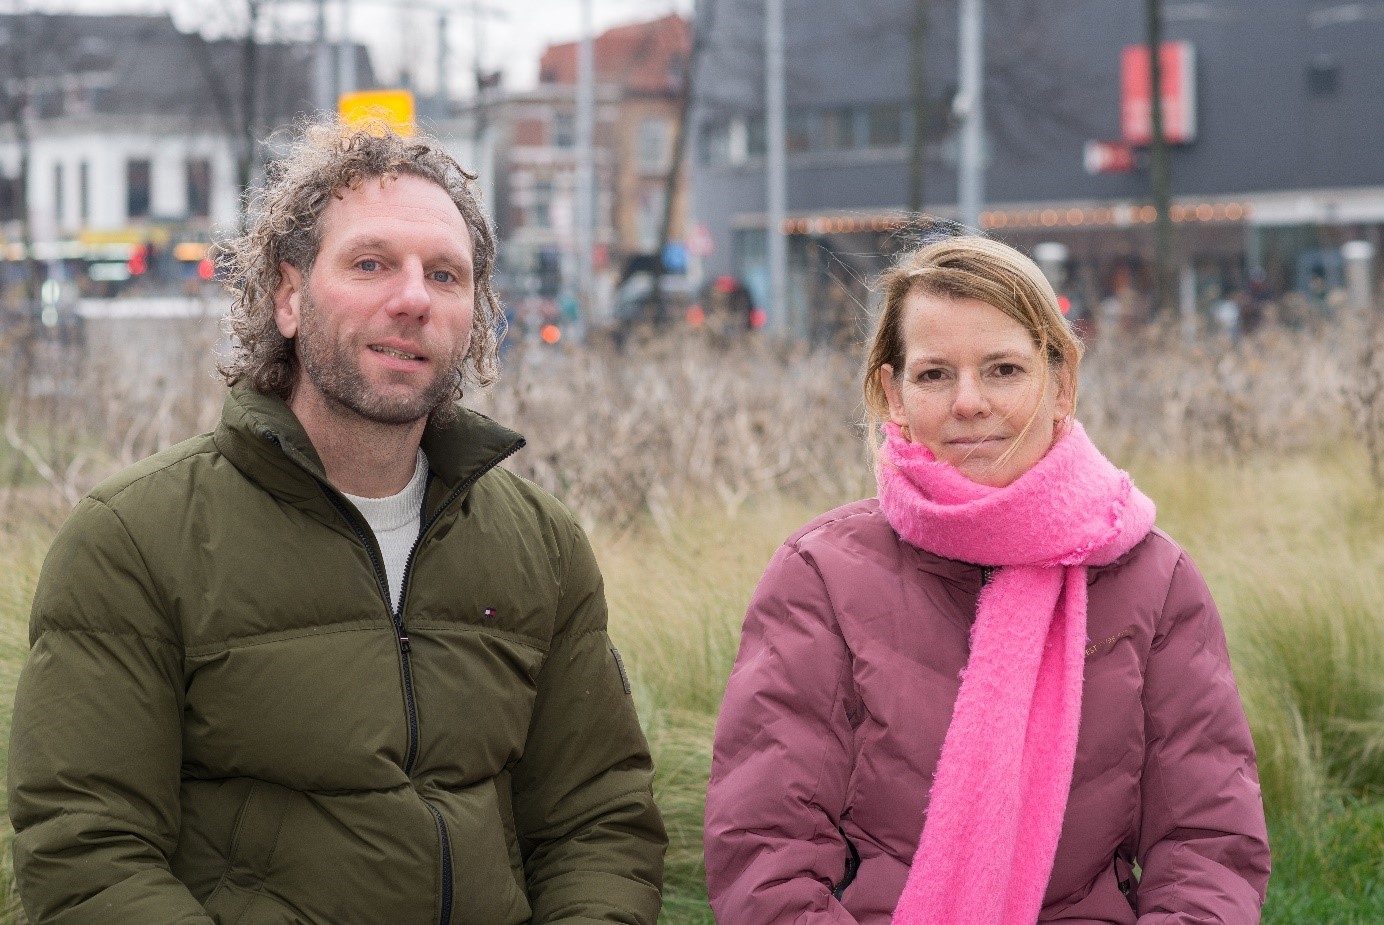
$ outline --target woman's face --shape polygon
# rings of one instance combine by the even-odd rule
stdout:
[[[914,291],[905,297],[901,321],[906,360],[900,377],[888,363],[878,371],[890,406],[890,416],[912,442],[926,446],[938,461],[952,465],[975,482],[997,488],[1010,484],[1041,459],[1051,446],[1061,422],[1072,410],[1070,376],[1049,363],[1048,372],[1028,330],[991,304],[974,299],[945,297]]]

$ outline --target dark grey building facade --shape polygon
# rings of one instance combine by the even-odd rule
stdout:
[[[1320,0],[1165,0],[1163,39],[1188,43],[1194,54],[1196,137],[1171,149],[1173,215],[1185,286],[1205,303],[1250,284],[1313,295],[1341,284],[1340,244],[1355,239],[1384,244],[1384,2],[1324,2]],[[957,4],[948,0],[786,0],[788,217],[791,301],[810,303],[815,314],[848,314],[866,298],[860,284],[898,248],[911,197],[927,214],[956,214],[956,130],[949,111],[957,74]],[[985,0],[987,170],[982,224],[989,232],[1028,250],[1049,241],[1065,247],[1065,287],[1076,301],[1088,304],[1148,288],[1152,250],[1151,187],[1144,150],[1133,172],[1091,174],[1085,165],[1087,142],[1121,139],[1121,56],[1124,48],[1145,42],[1145,4],[1136,0]],[[765,289],[764,0],[719,0],[702,8],[707,47],[697,74],[694,211],[715,244],[706,270],[738,275],[761,297]]]

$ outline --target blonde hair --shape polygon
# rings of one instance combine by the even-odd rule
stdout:
[[[996,308],[1028,330],[1043,362],[1042,379],[1046,390],[1049,372],[1055,365],[1068,380],[1073,410],[1076,402],[1077,373],[1084,348],[1061,313],[1055,291],[1038,266],[1018,250],[992,239],[975,235],[961,235],[933,241],[901,254],[875,283],[884,296],[866,358],[863,377],[866,424],[873,440],[881,423],[890,420],[888,399],[880,380],[880,369],[889,364],[895,377],[902,377],[907,359],[903,328],[906,297],[915,292],[951,299],[974,299]]]
[[[287,399],[296,379],[298,364],[293,342],[280,334],[274,319],[274,296],[282,281],[281,264],[286,263],[309,275],[322,239],[322,218],[329,203],[347,189],[356,189],[367,180],[412,175],[431,181],[448,193],[471,234],[475,277],[474,317],[467,355],[455,371],[457,399],[466,380],[485,386],[497,376],[499,342],[504,330],[504,315],[491,283],[496,253],[495,238],[473,185],[476,176],[465,171],[434,139],[418,135],[406,139],[380,121],[352,126],[331,117],[299,123],[295,140],[286,156],[267,165],[263,185],[251,193],[248,204],[252,216],[244,234],[217,246],[217,265],[234,297],[226,323],[233,338],[232,354],[218,369],[229,386],[245,380],[257,391]],[[439,407],[438,420],[445,418],[451,401]]]

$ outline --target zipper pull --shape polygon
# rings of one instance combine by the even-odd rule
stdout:
[[[402,652],[407,653],[411,651],[411,647],[409,637],[403,632],[399,632],[399,641]]]

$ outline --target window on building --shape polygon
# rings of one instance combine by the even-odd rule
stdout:
[[[210,214],[211,186],[211,162],[207,159],[194,159],[186,161],[186,196],[188,216],[194,218],[208,218]]]
[[[79,163],[78,181],[78,204],[80,221],[84,226],[90,222],[91,210],[90,163],[85,160]]]
[[[751,157],[764,157],[767,153],[767,129],[765,119],[762,114],[749,117],[746,124],[747,138],[747,154]]]
[[[1338,92],[1340,83],[1340,62],[1332,55],[1318,55],[1309,62],[1307,73],[1307,85],[1309,93],[1314,96],[1329,96]]]
[[[800,153],[814,149],[813,113],[803,109],[790,109],[786,116],[785,137],[785,147],[788,153]]]
[[[54,188],[53,201],[54,217],[59,227],[65,223],[66,215],[65,178],[64,165],[60,162],[54,164],[53,177]]]
[[[640,170],[649,173],[659,173],[666,172],[669,166],[671,148],[670,125],[667,120],[659,118],[647,118],[639,121],[637,139],[637,158]]]
[[[697,143],[699,163],[705,166],[724,166],[730,162],[730,126],[728,120],[719,117],[703,123],[698,134]]]
[[[127,195],[126,214],[129,219],[149,217],[151,209],[151,161],[147,159],[130,159],[126,165],[126,191]]]
[[[553,183],[548,180],[536,181],[533,187],[533,197],[530,215],[530,222],[533,227],[544,229],[552,228],[552,215]]]
[[[825,110],[821,113],[822,145],[826,150],[847,150],[855,147],[855,126],[854,111],[849,108],[834,108]]]
[[[661,229],[666,198],[663,189],[649,189],[641,192],[638,201],[637,217],[639,246],[643,252],[653,252],[657,246],[659,235]]]
[[[551,122],[552,135],[551,142],[554,147],[561,149],[570,149],[576,146],[575,114],[569,112],[554,112]]]
[[[23,202],[23,195],[22,185],[19,178],[0,176],[0,222],[20,220]]]
[[[866,137],[869,147],[875,148],[884,147],[895,147],[903,143],[902,109],[897,105],[871,106],[867,111],[868,128]]]

